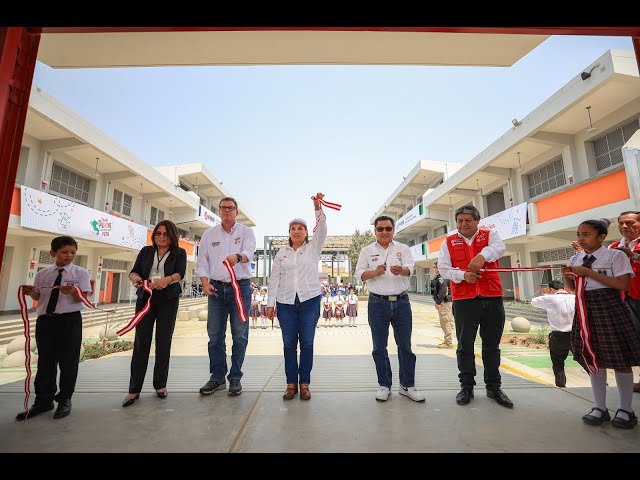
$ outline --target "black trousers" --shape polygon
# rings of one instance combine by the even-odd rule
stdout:
[[[564,364],[569,352],[571,349],[571,332],[552,331],[549,335],[549,348],[553,371],[555,373],[564,371]]]
[[[174,330],[179,302],[179,297],[168,300],[162,291],[154,291],[151,303],[151,309],[136,326],[133,354],[131,364],[131,374],[129,388],[129,393],[139,393],[142,388],[147,368],[152,340],[154,323],[156,324],[156,335],[155,362],[153,380],[153,385],[156,390],[166,387],[168,375],[172,337]],[[142,310],[146,304],[146,300],[138,299],[136,305],[136,312]]]
[[[502,297],[477,297],[472,299],[460,300],[454,300],[452,305],[455,322],[458,345],[456,353],[458,365],[460,382],[463,387],[472,387],[476,384],[475,380],[476,370],[474,354],[474,344],[479,327],[482,341],[482,357],[484,369],[484,381],[487,388],[499,388],[501,384],[501,376],[499,371],[500,359],[500,340],[503,332],[505,321],[505,313]]]
[[[52,316],[42,315],[37,318],[35,335],[38,352],[38,368],[34,383],[36,396],[35,404],[46,405],[52,403],[54,399],[59,402],[71,398],[74,392],[77,378],[82,336],[82,317],[80,311]],[[57,371],[59,365],[60,371],[60,390],[57,394]]]

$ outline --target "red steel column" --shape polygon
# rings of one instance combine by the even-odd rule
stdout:
[[[6,239],[12,198],[19,159],[25,122],[40,36],[40,30],[17,27],[1,27],[0,32],[0,269],[2,265],[2,260]]]

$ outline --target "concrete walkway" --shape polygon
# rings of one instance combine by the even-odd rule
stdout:
[[[10,382],[0,387],[0,452],[640,452],[640,427],[627,431],[607,425],[591,428],[579,418],[591,408],[591,393],[587,376],[578,369],[569,376],[569,389],[556,389],[549,369],[529,367],[505,356],[503,364],[503,387],[515,404],[514,410],[503,408],[485,396],[480,360],[478,364],[476,396],[469,406],[459,406],[454,402],[458,387],[455,351],[435,348],[443,340],[432,305],[414,303],[413,349],[417,356],[416,385],[427,397],[426,403],[417,404],[397,393],[398,366],[392,337],[389,346],[394,381],[393,394],[388,402],[380,403],[374,400],[377,384],[371,352],[371,339],[366,320],[366,304],[361,304],[358,328],[317,328],[310,401],[282,400],[285,383],[280,330],[251,329],[243,380],[243,395],[230,398],[224,390],[203,398],[197,391],[209,378],[205,322],[178,322],[173,344],[168,399],[157,399],[150,383],[152,364],[140,399],[133,406],[123,409],[120,405],[127,389],[131,351],[81,363],[71,416],[53,421],[53,411],[24,422],[15,422],[15,415],[23,406],[22,382]],[[608,405],[613,414],[618,406],[616,388],[608,388]],[[634,394],[634,409],[640,413],[640,394]],[[231,340],[228,335],[227,347],[230,354]]]

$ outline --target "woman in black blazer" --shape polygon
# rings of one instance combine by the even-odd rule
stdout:
[[[181,291],[180,281],[184,278],[187,260],[185,250],[179,247],[177,229],[174,223],[165,219],[155,226],[152,237],[152,246],[146,246],[142,248],[129,275],[130,282],[138,288],[137,292],[136,313],[146,306],[149,295],[141,286],[143,280],[150,280],[153,291],[150,310],[137,325],[132,359],[129,392],[122,404],[123,408],[132,405],[139,396],[144,380],[150,352],[154,322],[156,322],[156,351],[153,384],[158,397],[163,399],[167,397],[166,383],[168,375],[171,344]]]

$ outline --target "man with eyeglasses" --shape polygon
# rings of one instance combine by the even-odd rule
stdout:
[[[374,222],[376,241],[361,250],[355,272],[356,278],[366,281],[369,293],[368,310],[368,319],[371,330],[373,345],[372,355],[375,363],[379,386],[375,400],[382,402],[387,401],[391,393],[392,373],[387,349],[389,333],[389,325],[393,326],[398,352],[400,386],[399,393],[417,402],[424,402],[425,398],[415,387],[415,373],[416,355],[411,351],[412,312],[407,291],[414,266],[413,256],[408,246],[393,240],[394,220],[387,216],[379,216]]]
[[[251,292],[251,272],[250,263],[256,249],[256,239],[252,229],[235,221],[238,214],[236,200],[231,197],[223,197],[219,203],[219,212],[222,223],[210,228],[203,234],[199,246],[196,274],[201,278],[204,295],[208,295],[208,309],[207,330],[209,338],[208,349],[210,364],[210,379],[199,391],[201,395],[209,395],[226,388],[227,362],[225,341],[227,318],[229,318],[233,343],[231,359],[231,368],[228,372],[229,387],[228,394],[233,397],[242,394],[241,380],[243,363],[248,342],[248,322],[241,322],[229,273],[223,263],[226,259],[233,266],[238,282],[245,311],[249,312]]]
[[[461,389],[455,400],[460,405],[467,405],[474,396],[475,377],[476,373],[474,349],[478,328],[482,339],[482,355],[487,396],[503,406],[513,408],[513,403],[501,389],[500,360],[500,341],[504,328],[505,314],[502,296],[503,291],[498,272],[478,272],[482,268],[497,268],[499,259],[505,252],[506,248],[497,231],[479,227],[480,213],[474,206],[468,205],[457,209],[455,213],[457,232],[448,236],[441,246],[438,258],[438,267],[444,278],[450,280],[454,319],[458,346],[456,351]]]

